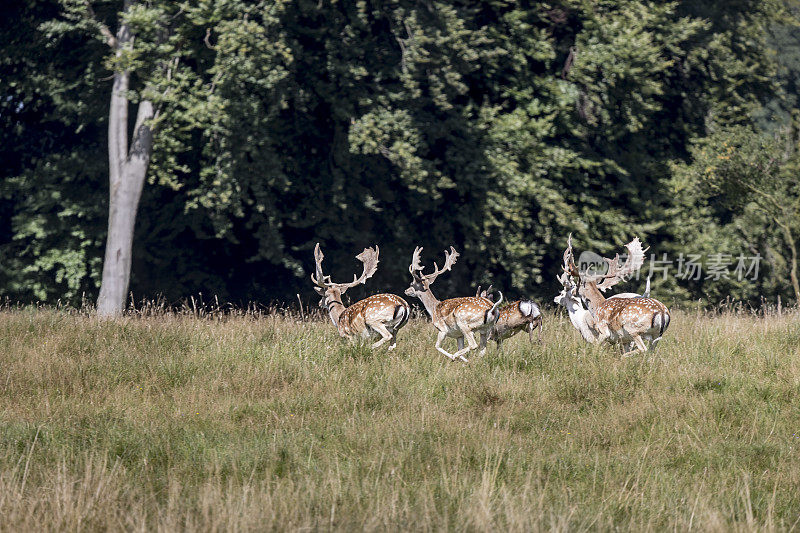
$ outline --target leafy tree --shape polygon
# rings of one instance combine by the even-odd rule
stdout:
[[[109,200],[108,228],[100,291],[97,307],[98,315],[107,316],[121,313],[125,306],[130,275],[134,229],[139,202],[153,150],[153,131],[162,99],[161,93],[169,90],[175,68],[180,59],[180,41],[171,23],[180,13],[177,6],[171,3],[143,3],[132,0],[124,0],[121,5],[112,5],[114,9],[107,17],[116,18],[116,31],[112,31],[102,17],[97,16],[90,1],[62,0],[63,20],[57,19],[43,26],[52,34],[84,30],[104,41],[109,47],[113,56],[108,59],[108,66],[113,73],[108,120]],[[136,115],[130,140],[129,106],[132,100],[138,103]],[[131,76],[136,76],[139,82],[138,87],[131,87]]]
[[[98,253],[103,234],[103,210],[98,200],[104,185],[97,179],[104,171],[105,164],[95,156],[102,148],[104,106],[101,89],[96,82],[96,64],[88,60],[95,52],[72,34],[55,42],[38,29],[41,23],[59,15],[57,2],[26,1],[3,3],[0,19],[0,46],[4,52],[0,60],[0,143],[4,165],[0,186],[0,210],[4,211],[0,222],[0,286],[5,295],[25,301],[35,300],[48,301],[79,299],[83,293],[94,291],[100,263]]]
[[[430,255],[453,243],[463,257],[440,291],[463,295],[466,287],[492,281],[510,295],[549,296],[568,232],[576,233],[576,245],[608,254],[636,233],[659,252],[683,252],[688,242],[713,252],[715,241],[735,244],[738,224],[771,224],[762,213],[729,205],[723,214],[697,197],[699,175],[688,170],[711,125],[751,124],[756,111],[776,93],[776,62],[764,35],[782,17],[781,2],[685,0],[660,4],[636,0],[560,0],[548,3],[409,1],[319,2],[315,0],[92,2],[94,16],[80,0],[22,3],[12,8],[30,42],[3,33],[0,94],[11,96],[0,103],[9,163],[0,208],[12,218],[11,230],[0,234],[0,284],[7,294],[48,299],[94,292],[99,282],[109,168],[104,156],[112,80],[128,71],[129,91],[114,93],[130,106],[151,102],[152,118],[141,123],[152,133],[152,154],[137,216],[130,287],[135,294],[176,298],[199,291],[235,300],[290,299],[295,291],[307,291],[313,244],[321,240],[332,266],[351,267],[352,251],[377,242],[385,254],[374,284],[400,292],[408,281],[407,262],[415,245],[424,245]],[[712,300],[730,293],[752,298],[752,288],[670,280],[653,288],[683,301],[702,296]],[[137,39],[118,50],[110,49],[104,28],[127,28]],[[780,291],[778,286],[760,285],[761,291]]]
[[[800,234],[800,186],[796,178],[800,165],[797,129],[790,129],[778,135],[761,134],[749,127],[722,128],[693,146],[693,162],[686,170],[694,179],[707,202],[715,205],[719,218],[725,218],[732,214],[740,218],[750,211],[760,214],[777,229],[788,252],[788,275],[796,301],[800,302],[800,285],[798,281],[798,262],[797,239]]]

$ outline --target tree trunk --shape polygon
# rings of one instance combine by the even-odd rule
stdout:
[[[130,275],[133,239],[136,216],[143,186],[152,151],[152,132],[148,121],[154,117],[153,103],[145,99],[139,103],[132,145],[128,150],[128,94],[130,75],[128,71],[115,72],[109,112],[109,179],[110,185],[108,230],[100,292],[97,304],[98,316],[119,316],[125,307]],[[126,24],[122,24],[117,34],[117,57],[125,46],[131,42],[131,35]]]

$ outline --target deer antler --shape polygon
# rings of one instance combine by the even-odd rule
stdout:
[[[421,272],[424,268],[420,262],[420,257],[423,247],[416,247],[412,257],[412,261],[409,267],[409,271],[414,278],[421,281]]]
[[[374,248],[365,248],[356,258],[363,263],[363,271],[360,277],[354,275],[354,279],[352,282],[345,284],[334,284],[343,291],[366,282],[366,280],[373,276],[377,270],[379,251],[377,246]]]
[[[434,272],[426,275],[421,274],[424,268],[421,264],[421,257],[422,247],[416,247],[413,255],[411,264],[409,267],[409,271],[414,278],[420,281],[425,280],[429,285],[434,283],[437,277],[442,273],[450,270],[457,260],[459,256],[458,252],[451,246],[449,251],[445,251],[445,262],[443,268],[439,269],[438,265],[434,261]]]
[[[587,281],[598,281],[603,280],[596,286],[602,291],[604,291],[620,282],[640,269],[644,262],[646,249],[642,249],[642,244],[637,236],[631,242],[626,245],[628,252],[628,257],[623,265],[619,265],[620,255],[616,254],[613,260],[604,258],[608,265],[608,272],[603,275],[587,277]]]
[[[574,287],[574,283],[572,278],[569,273],[565,270],[564,272],[557,277],[557,279],[561,284],[565,288],[570,289]]]
[[[574,261],[574,256],[572,248],[571,237],[571,232],[568,237],[568,241],[567,248],[564,253],[563,260],[564,263],[562,267],[565,273],[576,278],[580,278],[580,274],[578,269]]]
[[[316,267],[316,277],[313,273],[311,276],[311,279],[314,284],[319,286],[323,288],[327,287],[324,275],[322,269],[322,261],[324,257],[323,253],[321,251],[319,243],[317,243],[314,250],[314,255]]]
[[[481,286],[478,286],[478,288],[476,292],[476,297],[480,297],[489,298],[490,294],[491,293],[493,289],[493,285],[491,284],[484,290],[483,291]]]
[[[379,248],[365,248],[356,258],[363,263],[363,271],[360,277],[354,276],[354,280],[349,283],[336,283],[332,282],[330,276],[324,276],[322,270],[322,262],[323,256],[318,243],[315,248],[316,278],[312,274],[312,281],[316,284],[323,288],[334,287],[338,289],[343,293],[348,289],[363,283],[375,274],[379,260]]]

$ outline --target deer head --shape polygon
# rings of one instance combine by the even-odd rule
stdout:
[[[332,303],[336,302],[341,304],[341,297],[348,289],[364,283],[376,273],[379,254],[379,250],[377,246],[373,248],[365,248],[356,258],[363,263],[363,271],[360,277],[354,275],[354,281],[347,283],[333,283],[329,275],[324,275],[322,269],[322,261],[324,256],[320,249],[319,243],[317,243],[314,252],[316,267],[315,274],[311,274],[311,280],[315,285],[314,289],[322,298],[320,302],[321,307],[326,308]]]
[[[577,298],[576,292],[577,286],[574,282],[567,268],[565,268],[563,273],[556,277],[562,286],[562,290],[554,299],[554,303],[567,307],[566,304],[568,300]]]
[[[445,251],[445,262],[443,268],[439,269],[437,263],[434,263],[434,272],[427,274],[422,274],[424,267],[421,265],[420,258],[423,247],[416,247],[409,268],[412,277],[412,281],[405,293],[406,295],[419,297],[419,295],[428,292],[430,287],[441,273],[449,271],[456,262],[459,255],[453,247],[451,246],[449,251]]]

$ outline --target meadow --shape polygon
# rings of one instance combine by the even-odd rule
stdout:
[[[329,321],[285,314],[195,316],[177,313],[102,321],[83,314],[43,309],[0,311],[0,528],[4,530],[145,530],[149,531],[352,530],[578,531],[587,530],[795,530],[800,528],[800,314],[766,315],[677,312],[657,353],[623,359],[613,349],[586,345],[562,314],[545,315],[545,345],[530,343],[524,333],[466,364],[450,362],[435,351],[433,326],[417,317],[400,333],[397,351],[387,353],[341,342]]]

